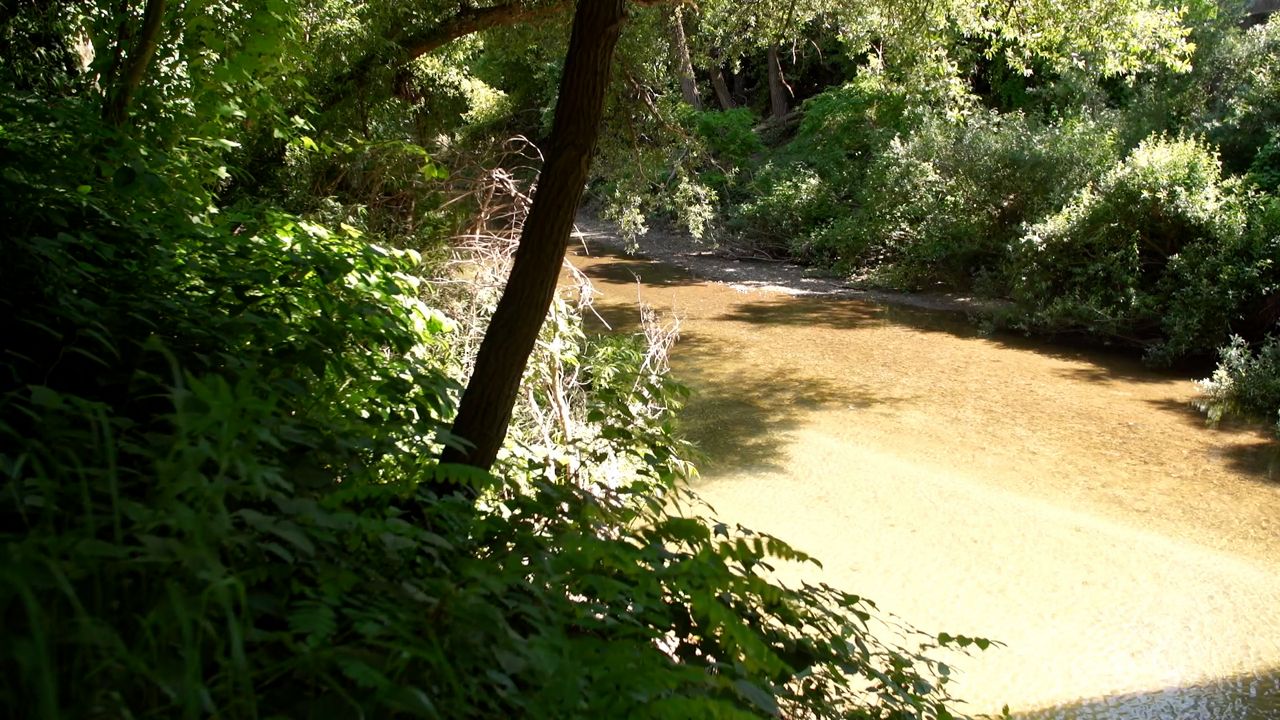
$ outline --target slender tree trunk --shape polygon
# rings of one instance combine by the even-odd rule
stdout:
[[[668,11],[668,21],[671,38],[671,50],[680,82],[682,95],[685,102],[699,110],[704,108],[698,92],[696,80],[682,20],[682,14],[679,7],[670,7]]]
[[[118,77],[111,77],[103,110],[103,118],[110,123],[117,126],[123,125],[130,105],[137,90],[140,86],[158,45],[165,12],[166,0],[147,0],[141,30],[125,58]]]
[[[788,94],[783,84],[779,53],[776,46],[771,46],[768,51],[767,59],[768,73],[768,83],[770,99],[771,117],[775,120],[780,121],[784,119],[788,111]]]
[[[717,60],[713,58],[713,63],[710,72],[713,88],[718,102],[723,110],[733,110],[736,106],[724,76],[723,71]]]
[[[125,48],[129,44],[130,34],[130,0],[120,0],[115,10],[117,17],[117,22],[114,42],[110,47],[110,61],[100,73],[98,83],[105,92],[109,92],[115,87],[119,77],[124,58]],[[103,115],[106,116],[105,101]]]
[[[575,215],[583,192],[601,121],[612,60],[625,12],[625,0],[580,0],[577,6],[550,139],[545,160],[508,281],[480,347],[472,375],[461,400],[452,434],[470,445],[466,448],[447,447],[442,454],[441,462],[461,463],[484,469],[490,468],[504,439],[523,373],[553,298]]]

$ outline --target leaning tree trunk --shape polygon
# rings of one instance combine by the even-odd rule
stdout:
[[[681,11],[679,7],[673,7],[668,9],[668,20],[671,37],[671,51],[680,82],[682,96],[685,102],[699,110],[703,107],[698,91],[689,49],[683,24]]]
[[[788,111],[788,98],[786,89],[783,84],[779,53],[776,46],[771,46],[768,50],[767,60],[768,82],[771,110],[771,116],[774,120],[783,121]]]
[[[723,110],[733,110],[736,106],[724,76],[723,70],[720,65],[717,57],[713,54],[712,65],[710,72],[713,88],[718,101]]]
[[[441,462],[460,463],[489,470],[504,439],[523,373],[555,293],[561,265],[585,184],[602,117],[612,58],[625,14],[625,0],[580,0],[577,6],[550,139],[544,163],[507,283],[478,352],[473,372],[462,398],[451,433],[468,445],[464,447],[448,446],[441,455]]]

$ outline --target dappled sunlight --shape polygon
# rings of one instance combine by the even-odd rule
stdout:
[[[1259,428],[1235,423],[1209,428],[1191,403],[1198,392],[1189,374],[1147,369],[1132,355],[1035,341],[1015,335],[983,335],[959,316],[825,297],[795,296],[719,283],[662,281],[640,287],[614,270],[593,272],[616,258],[577,259],[602,294],[596,309],[625,329],[639,299],[681,319],[683,340],[674,350],[673,369],[694,391],[683,417],[686,432],[708,454],[699,490],[724,519],[778,535],[824,562],[802,573],[869,597],[916,628],[989,637],[1005,644],[970,657],[947,658],[957,669],[953,690],[972,712],[998,712],[1005,703],[1021,719],[1054,720],[1205,718],[1239,720],[1274,717],[1280,650],[1280,536],[1280,486],[1267,478],[1274,445]]]

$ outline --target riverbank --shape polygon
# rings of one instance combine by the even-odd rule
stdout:
[[[672,354],[673,371],[695,391],[682,418],[685,431],[707,454],[699,490],[724,519],[778,535],[824,561],[823,571],[806,576],[864,594],[917,628],[990,637],[1006,645],[958,663],[955,691],[973,712],[997,712],[1005,702],[1024,717],[1082,720],[1265,720],[1280,717],[1280,523],[1280,478],[1274,471],[1272,442],[1266,433],[1249,427],[1208,428],[1191,403],[1197,392],[1190,376],[1147,368],[1133,357],[1055,346],[1025,338],[983,335],[953,314],[854,299],[831,281],[783,276],[787,268],[742,266],[720,275],[705,255],[683,256],[683,267],[623,254],[603,227],[588,225],[570,249],[572,262],[591,279],[600,295],[595,308],[613,329],[634,328],[640,301],[681,318],[682,338]]]
[[[640,239],[637,247],[628,247],[608,222],[587,214],[578,216],[573,242],[587,241],[585,247],[593,243],[626,256],[658,261],[683,269],[704,280],[722,284],[739,291],[757,290],[795,296],[816,296],[864,301],[872,303],[969,316],[988,314],[1009,307],[1006,301],[954,293],[906,293],[855,287],[836,275],[796,263],[769,259],[736,257],[705,242],[699,241],[685,232],[654,228]]]

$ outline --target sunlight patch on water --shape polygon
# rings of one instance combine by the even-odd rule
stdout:
[[[618,328],[635,312],[637,273],[645,302],[681,316],[684,337],[673,358],[675,373],[696,391],[684,418],[687,431],[709,454],[700,491],[722,517],[781,537],[824,561],[821,579],[865,596],[917,628],[999,639],[1005,646],[960,660],[954,693],[971,701],[972,712],[998,712],[1005,703],[1027,720],[1256,720],[1280,717],[1280,484],[1259,470],[1275,445],[1251,427],[1208,429],[1189,403],[1196,392],[1190,378],[1149,370],[1133,359],[1044,345],[1021,338],[984,337],[956,318],[829,298],[799,297],[703,282],[650,262],[599,257],[578,260],[603,293],[600,309]]]

